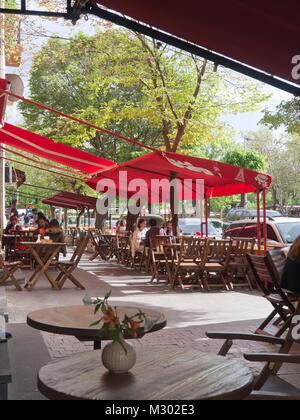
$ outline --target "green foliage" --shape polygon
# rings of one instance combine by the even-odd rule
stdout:
[[[276,112],[271,112],[268,110],[264,110],[264,115],[260,123],[263,124],[272,129],[277,129],[281,126],[284,126],[286,131],[291,134],[296,134],[300,135],[300,97],[295,97],[288,101],[282,101],[276,108]]]
[[[260,155],[257,151],[253,150],[247,150],[237,147],[233,149],[228,151],[227,151],[222,161],[229,164],[248,169],[256,171],[265,171],[267,164],[264,156]]]
[[[189,153],[192,148],[214,144],[219,147],[230,139],[233,129],[219,120],[222,115],[254,110],[267,98],[264,94],[262,85],[227,70],[220,68],[217,73],[213,71],[213,67],[202,60],[137,34],[133,34],[126,30],[108,28],[92,37],[81,33],[70,41],[50,40],[35,57],[30,79],[31,99],[66,113],[155,148],[173,150]],[[52,138],[120,163],[147,152],[105,133],[102,138],[93,129],[77,124],[22,102],[19,107],[23,115],[26,128]]]

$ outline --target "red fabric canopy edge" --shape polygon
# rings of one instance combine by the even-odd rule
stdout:
[[[45,159],[56,162],[61,164],[81,171],[88,174],[92,173],[101,168],[106,168],[115,165],[115,163],[69,146],[52,140],[15,126],[5,123],[4,125],[0,130],[0,142],[7,145]]]
[[[153,152],[122,164],[116,167],[101,171],[96,173],[94,177],[86,182],[91,188],[97,189],[97,184],[99,180],[109,179],[114,181],[117,188],[116,195],[129,198],[138,191],[128,191],[128,186],[130,182],[136,179],[141,179],[146,182],[147,188],[142,194],[150,202],[158,202],[163,200],[152,192],[155,185],[155,180],[159,181],[163,179],[169,180],[171,171],[176,173],[178,179],[182,181],[187,180],[197,181],[203,179],[206,195],[209,197],[232,196],[231,195],[254,192],[258,190],[268,189],[273,181],[270,175],[254,171],[220,162],[168,152]],[[198,198],[195,189],[182,198],[187,200]],[[126,178],[122,177],[122,172],[126,174]],[[125,182],[120,182],[120,177]]]
[[[77,209],[85,207],[85,208],[96,209],[97,197],[92,197],[66,192],[61,192],[51,197],[42,200],[43,203],[48,205],[60,207],[64,208]]]
[[[207,2],[196,0],[188,0],[183,3],[181,0],[153,0],[149,1],[133,0],[94,0],[98,4],[126,15],[183,39],[261,70],[300,85],[300,80],[295,80],[292,76],[292,69],[296,65],[292,63],[292,58],[300,53],[299,49],[300,29],[299,21],[300,11],[300,2],[296,0],[281,1],[277,0],[232,0]]]

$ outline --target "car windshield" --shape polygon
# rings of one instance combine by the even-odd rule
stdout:
[[[289,223],[277,223],[276,226],[281,236],[284,243],[293,243],[297,238],[300,234],[300,223],[298,222],[293,222]]]
[[[182,231],[181,233],[185,235],[194,235],[201,230],[200,228],[200,224],[196,223],[193,224],[189,223],[187,224],[180,224],[180,230]],[[208,226],[208,235],[213,236],[219,235],[218,234],[218,233],[214,227],[209,223]],[[206,235],[206,227],[204,224],[203,229],[203,234]]]

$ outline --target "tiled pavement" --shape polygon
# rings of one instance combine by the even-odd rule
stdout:
[[[270,305],[262,298],[258,292],[242,289],[231,292],[215,291],[208,293],[193,291],[184,293],[179,290],[172,291],[164,284],[149,283],[149,277],[135,270],[121,266],[114,261],[106,262],[98,260],[91,263],[88,259],[89,255],[84,255],[76,275],[86,288],[84,292],[75,288],[72,283],[67,283],[61,292],[53,291],[46,279],[42,278],[33,291],[19,293],[11,286],[6,287],[6,292],[10,319],[10,323],[21,324],[26,323],[26,315],[31,311],[47,307],[71,305],[80,305],[85,292],[92,296],[103,296],[107,291],[112,290],[112,302],[156,309],[164,313],[168,321],[167,328],[144,336],[141,340],[136,340],[134,345],[157,348],[163,346],[175,346],[196,349],[207,352],[217,353],[223,342],[208,339],[204,333],[209,330],[219,331],[254,332],[256,328],[271,310]],[[80,343],[76,338],[46,333],[42,332],[42,337],[51,358],[58,358],[82,351],[91,350],[93,343]],[[243,353],[277,351],[276,347],[270,345],[239,341],[231,348],[230,357],[241,359],[258,373],[262,364],[251,364],[243,359]],[[300,366],[292,365],[285,365],[280,373],[282,377],[300,388]],[[300,353],[300,347],[295,345],[292,351]],[[28,277],[29,272],[21,273]]]

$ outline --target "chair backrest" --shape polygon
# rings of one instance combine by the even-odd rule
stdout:
[[[286,260],[286,256],[283,250],[271,250],[267,252],[267,256],[268,254],[272,260],[275,267],[276,267],[277,271],[281,277],[283,271],[285,266]]]
[[[89,235],[85,235],[81,237],[71,258],[70,262],[74,262],[77,265],[79,262],[87,246],[89,239]]]
[[[0,255],[0,269],[2,269],[3,268],[5,264],[4,259],[1,253]]]
[[[278,272],[270,254],[267,252],[266,256],[260,256],[247,254],[246,257],[256,282],[259,287],[263,292],[267,296],[273,293],[277,293],[281,298],[286,306],[293,312],[295,311],[295,308],[288,298],[288,297],[281,287],[280,284],[281,277],[279,272]]]
[[[229,261],[231,253],[232,248],[232,244],[231,240],[216,240],[208,239],[207,246],[207,258],[213,260],[222,260],[226,262]]]
[[[207,238],[197,237],[191,237],[186,239],[185,243],[183,245],[182,252],[182,256],[186,259],[200,259],[202,258],[206,248],[207,244]]]
[[[171,237],[172,236],[160,235],[154,235],[149,238],[150,246],[150,252],[158,252],[163,254],[164,252],[164,245],[166,244],[170,244],[172,240]]]
[[[230,240],[232,240],[232,247],[231,254],[235,256],[240,256],[245,255],[249,253],[252,253],[256,242],[256,238],[244,238],[234,237]]]

